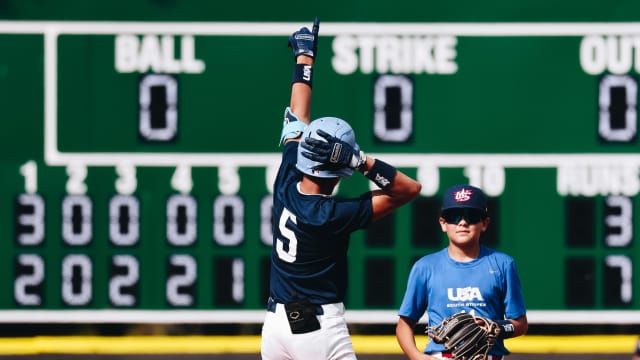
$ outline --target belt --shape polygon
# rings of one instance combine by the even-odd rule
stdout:
[[[502,356],[492,355],[487,355],[486,359],[484,360],[502,360],[503,357]],[[453,354],[448,352],[441,352],[442,358],[453,358]]]
[[[267,305],[267,311],[274,313],[276,312],[276,307],[278,303],[273,299],[270,297],[269,297]],[[320,305],[316,305],[316,315],[322,315],[324,314],[324,310],[322,306]]]

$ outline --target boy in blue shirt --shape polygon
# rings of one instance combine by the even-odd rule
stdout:
[[[430,341],[423,352],[417,348],[413,331],[416,324],[426,311],[430,327],[452,315],[461,312],[471,312],[494,321],[500,325],[500,334],[486,360],[502,360],[502,356],[510,354],[504,345],[503,339],[525,334],[528,328],[526,312],[518,274],[513,258],[480,244],[480,236],[488,227],[490,220],[488,216],[486,197],[481,189],[468,185],[456,185],[445,190],[439,221],[443,232],[447,234],[449,241],[449,246],[435,253],[424,256],[414,264],[409,276],[406,293],[399,311],[399,318],[396,329],[396,336],[400,346],[409,359],[436,359],[451,358],[452,354],[445,350],[444,345]]]

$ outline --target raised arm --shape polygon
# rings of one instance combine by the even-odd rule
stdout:
[[[311,96],[312,90],[311,86],[303,82],[294,82],[292,85],[291,97],[289,106],[292,112],[297,115],[298,119],[308,125],[310,121],[310,116]],[[296,71],[298,66],[308,66],[311,70],[315,59],[305,55],[301,55],[296,58]]]
[[[306,150],[303,155],[312,160],[322,164],[317,169],[335,170],[347,167],[358,170],[379,186],[382,190],[374,191],[372,199],[374,221],[386,215],[415,198],[421,190],[421,184],[385,162],[367,156],[361,151],[357,151],[349,144],[328,134],[320,129],[316,132],[326,141],[310,138],[305,139],[301,146]],[[283,141],[299,141],[302,130],[298,133],[292,130],[300,129],[300,123],[308,124],[310,120],[311,91],[313,72],[312,66],[317,52],[317,45],[319,25],[319,21],[316,17],[312,31],[303,28],[293,34],[289,40],[289,45],[293,50],[296,63],[292,80],[292,91],[290,105],[285,112],[285,124],[283,130]]]
[[[305,127],[310,121],[310,112],[313,74],[313,66],[317,52],[317,48],[319,25],[319,20],[316,16],[311,32],[306,26],[293,33],[289,39],[289,47],[291,47],[295,61],[292,79],[291,95],[289,107],[285,109],[283,129],[281,141],[285,143],[289,141],[299,141],[301,135]]]

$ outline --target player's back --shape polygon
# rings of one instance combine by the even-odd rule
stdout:
[[[303,194],[297,186],[302,176],[291,165],[295,157],[289,156],[295,153],[295,147],[287,145],[283,159],[283,164],[276,180],[272,218],[274,241],[272,255],[271,286],[271,297],[276,301],[285,303],[289,301],[293,293],[308,297],[314,302],[320,304],[339,302],[343,301],[347,283],[347,252],[350,235],[353,231],[363,228],[370,222],[372,213],[370,196],[350,199],[339,199],[328,196],[315,194]]]

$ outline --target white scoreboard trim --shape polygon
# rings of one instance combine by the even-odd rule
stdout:
[[[182,323],[199,323],[203,324],[228,323],[236,323],[259,324],[264,320],[265,310],[236,310],[232,311],[216,310],[100,310],[35,310],[6,310],[0,311],[0,323],[155,323],[159,324]],[[627,325],[640,324],[640,311],[615,310],[611,311],[596,311],[582,310],[578,311],[532,310],[527,313],[529,324],[606,324]],[[388,310],[347,310],[345,315],[348,323],[357,324],[393,324],[397,322],[398,316],[396,311]],[[426,323],[428,319],[425,315],[419,322]]]

